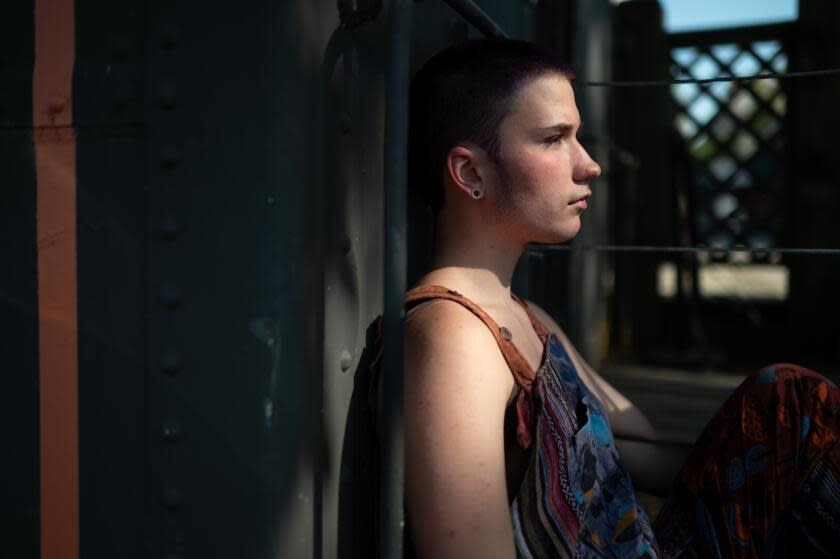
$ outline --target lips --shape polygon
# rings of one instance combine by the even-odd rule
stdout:
[[[586,203],[588,199],[591,195],[593,193],[589,192],[588,192],[581,197],[569,203],[569,205],[581,205],[586,208]]]

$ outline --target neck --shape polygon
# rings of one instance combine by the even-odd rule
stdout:
[[[419,283],[436,283],[457,291],[478,304],[506,307],[511,303],[511,280],[518,261],[527,243],[514,240],[499,227],[473,226],[468,218],[455,225],[443,215],[436,229],[435,242],[427,271]]]

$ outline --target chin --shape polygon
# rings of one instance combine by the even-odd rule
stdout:
[[[573,239],[579,232],[581,227],[581,223],[579,219],[575,219],[573,223],[564,224],[564,226],[552,231],[550,235],[551,239],[548,243],[553,244],[564,243]]]
[[[543,244],[559,244],[567,242],[573,239],[577,234],[579,230],[579,226],[573,230],[559,231],[553,231],[540,235],[538,239],[537,239],[532,242]]]

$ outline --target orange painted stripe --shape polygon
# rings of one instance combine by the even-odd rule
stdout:
[[[33,78],[33,115],[35,163],[36,167],[40,385],[40,481],[41,559],[79,559],[78,364],[76,221],[76,149],[72,118],[72,74],[75,55],[74,0],[35,0],[35,62]]]

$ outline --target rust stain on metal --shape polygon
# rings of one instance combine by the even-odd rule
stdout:
[[[36,171],[39,332],[40,452],[40,535],[42,559],[79,559],[78,373],[78,356],[76,226],[76,148],[72,117],[72,75],[75,56],[75,0],[35,0],[35,65],[33,75],[33,139]]]

